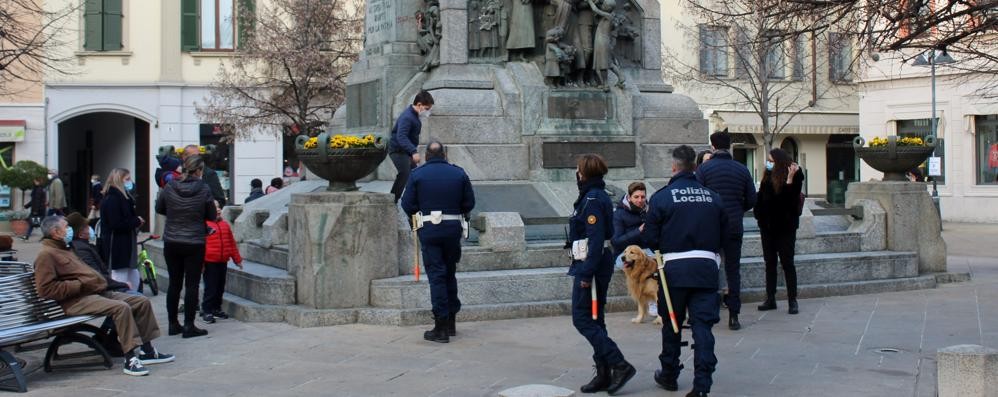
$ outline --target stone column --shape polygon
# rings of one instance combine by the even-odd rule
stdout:
[[[468,61],[468,46],[467,42],[468,34],[467,1],[463,0],[443,0],[440,4],[441,11],[442,33],[442,37],[440,45],[440,64],[466,64]]]
[[[877,201],[886,213],[886,250],[916,252],[919,258],[919,273],[946,272],[946,245],[941,236],[941,219],[924,184],[911,182],[879,182],[862,182],[849,184],[846,196],[846,206],[850,207],[858,204],[861,199]]]
[[[937,373],[938,397],[971,396],[975,397],[994,396],[998,395],[998,350],[976,345],[958,345],[939,349],[937,353]]]
[[[298,303],[317,309],[347,308],[369,306],[370,280],[398,276],[396,221],[398,210],[390,194],[364,192],[318,192],[293,194],[288,212],[289,239],[291,246],[289,250],[289,272],[296,277]]]

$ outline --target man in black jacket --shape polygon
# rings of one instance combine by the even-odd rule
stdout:
[[[225,194],[216,171],[208,166],[206,162],[202,179],[209,187],[213,199],[219,203],[219,206],[224,207],[227,203]],[[188,145],[184,147],[183,160],[190,156],[201,155],[199,145]]]
[[[709,137],[714,151],[712,157],[697,169],[696,176],[699,182],[706,187],[716,192],[721,196],[725,211],[729,220],[723,247],[725,272],[728,289],[724,299],[729,311],[729,330],[740,330],[739,314],[741,305],[740,296],[740,260],[744,229],[742,222],[745,212],[753,208],[756,201],[756,191],[753,179],[746,166],[734,160],[729,152],[731,145],[731,135],[725,131],[714,133]]]
[[[80,213],[74,212],[65,217],[69,227],[74,229],[74,237],[70,245],[77,257],[104,277],[107,283],[107,291],[122,292],[127,292],[133,289],[126,283],[118,281],[112,279],[109,269],[101,258],[95,247],[88,242],[91,235],[90,228],[86,219]]]

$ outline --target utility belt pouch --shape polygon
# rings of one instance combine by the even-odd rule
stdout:
[[[586,260],[588,255],[588,239],[581,239],[573,241],[572,246],[572,255],[574,260]]]
[[[441,224],[443,215],[442,211],[431,211],[429,217],[430,222],[435,225]]]
[[[468,234],[470,233],[469,228],[469,223],[466,219],[462,219],[461,222],[462,227],[463,231],[463,237],[465,240],[469,239],[470,235]]]

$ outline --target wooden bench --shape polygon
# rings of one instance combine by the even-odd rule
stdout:
[[[4,360],[14,377],[15,385],[0,385],[0,388],[22,392],[27,391],[23,362],[16,359],[6,348],[18,346],[24,343],[56,337],[48,346],[43,365],[46,372],[50,372],[55,369],[101,366],[107,369],[112,367],[111,357],[94,337],[102,334],[101,329],[86,323],[93,320],[102,320],[103,316],[84,315],[80,316],[67,316],[60,306],[54,301],[41,298],[36,291],[33,271],[10,275],[0,276],[0,359]],[[80,363],[53,365],[53,361],[81,358],[100,355],[101,361],[94,363]],[[65,354],[59,354],[59,348],[74,343],[79,343],[89,347],[88,351]],[[14,273],[18,265],[8,262],[0,265],[0,275]]]

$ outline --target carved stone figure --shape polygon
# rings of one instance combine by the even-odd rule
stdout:
[[[439,65],[440,61],[440,41],[442,37],[442,27],[440,19],[439,7],[437,1],[433,1],[428,4],[429,6],[425,11],[417,12],[416,17],[419,36],[417,42],[421,52],[425,55],[424,63],[421,67],[421,71],[427,71],[431,68]]]
[[[511,0],[512,5],[509,18],[510,32],[506,44],[506,50],[526,50],[528,52],[534,49],[536,45],[535,39],[534,24],[532,0]],[[521,59],[524,51],[520,51]]]
[[[608,83],[608,70],[613,69],[619,80],[623,81],[622,76],[615,66],[612,59],[612,51],[613,39],[611,35],[613,16],[611,13],[614,9],[616,5],[615,0],[601,0],[601,4],[598,6],[591,0],[587,0],[593,12],[597,14],[600,18],[595,32],[592,67],[595,73],[600,86],[607,87]]]
[[[479,20],[480,25],[479,29],[481,33],[480,40],[481,51],[480,56],[484,58],[498,58],[500,54],[500,47],[506,31],[506,17],[503,12],[502,0],[485,0],[480,11]]]
[[[469,0],[468,5],[468,40],[469,56],[474,57],[478,57],[481,48],[480,39],[481,34],[479,17],[481,5],[481,0]]]
[[[561,41],[564,35],[564,30],[559,27],[555,27],[547,31],[545,40],[546,45],[544,73],[547,84],[557,86],[565,85],[567,76],[571,74],[573,69],[572,65],[577,55],[577,49]]]

